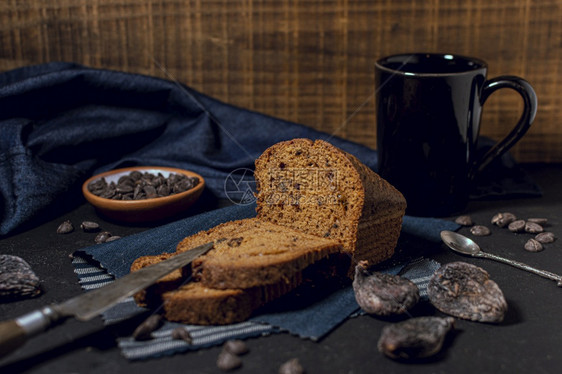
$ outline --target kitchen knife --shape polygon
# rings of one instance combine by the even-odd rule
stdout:
[[[159,279],[177,269],[187,265],[213,247],[213,243],[207,243],[172,257],[159,263],[151,265],[129,274],[107,285],[92,291],[87,292],[59,304],[50,305],[23,315],[15,319],[6,321],[0,323],[0,358],[24,344],[28,338],[40,333],[70,317],[83,321],[89,320],[103,312],[120,301],[140,291],[154,283]]]

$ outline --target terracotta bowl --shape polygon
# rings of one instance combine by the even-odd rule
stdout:
[[[168,167],[150,166],[135,166],[137,167],[122,168],[102,173],[94,176],[85,181],[82,187],[82,191],[87,201],[93,205],[100,214],[112,219],[125,222],[143,222],[156,221],[168,218],[187,210],[191,205],[195,203],[200,196],[205,186],[205,181],[201,176],[191,171]],[[120,177],[131,173],[132,171],[147,172],[155,175],[161,173],[165,178],[172,174],[181,174],[199,179],[199,183],[193,188],[184,192],[167,196],[140,200],[114,200],[100,197],[93,194],[88,190],[88,185],[92,182],[96,181],[104,177],[107,183],[117,182]]]

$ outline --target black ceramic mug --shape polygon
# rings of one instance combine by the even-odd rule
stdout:
[[[466,205],[472,184],[484,168],[514,145],[527,131],[534,119],[537,107],[536,93],[528,82],[516,76],[502,76],[486,81],[487,64],[479,59],[447,54],[403,54],[383,58],[375,63],[377,126],[377,144],[379,160],[379,174],[403,193],[408,203],[407,214],[422,216],[446,216],[461,212]],[[475,158],[483,103],[492,93],[501,88],[512,88],[523,97],[524,109],[518,123],[506,137],[497,143],[481,158]]]

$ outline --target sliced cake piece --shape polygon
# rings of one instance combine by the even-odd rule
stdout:
[[[181,252],[208,242],[214,242],[214,248],[192,262],[193,276],[205,286],[216,289],[226,289],[239,288],[246,289],[259,286],[274,285],[284,281],[289,285],[294,276],[310,265],[327,257],[331,254],[341,252],[342,247],[338,241],[307,234],[290,228],[277,225],[267,221],[253,218],[228,222],[186,238],[177,245],[177,252]]]
[[[177,322],[206,325],[220,325],[241,322],[248,319],[256,309],[286,294],[296,288],[302,283],[302,273],[298,272],[289,279],[284,280],[272,285],[254,287],[247,289],[217,289],[206,287],[200,282],[191,282],[184,285],[175,290],[166,292],[161,295],[163,315],[167,320]]]
[[[215,289],[204,286],[201,282],[191,281],[179,270],[173,272],[145,290],[137,293],[134,297],[138,305],[157,310],[169,321],[202,325],[221,325],[240,322],[248,319],[257,309],[297,288],[303,282],[312,283],[319,287],[325,284],[333,283],[334,279],[341,278],[349,265],[349,260],[347,256],[336,253],[308,267],[304,271],[296,273],[274,284],[243,289]],[[175,254],[165,254],[154,256],[145,256],[136,260],[131,267],[131,271],[136,271],[146,266],[165,260]]]
[[[267,149],[255,162],[255,176],[257,184],[257,208],[258,218],[307,233],[340,241],[345,252],[353,256],[353,264],[365,259],[371,265],[378,263],[392,256],[399,237],[406,206],[406,201],[400,192],[353,156],[322,140],[295,139],[279,143]]]
[[[219,290],[205,287],[200,282],[192,282],[184,285],[173,291],[166,292],[161,295],[161,310],[165,319],[174,322],[201,325],[221,325],[241,322],[248,319],[252,314],[255,309],[262,305],[262,301],[259,297],[259,293],[257,289],[247,290],[235,289]]]
[[[236,289],[218,290],[205,287],[199,282],[192,281],[185,270],[177,269],[146,289],[135,294],[134,299],[139,306],[157,310],[169,321],[205,325],[220,325],[240,322],[249,318],[253,311],[263,305],[270,299],[266,297],[277,298],[287,291],[273,295],[275,288],[268,292],[257,287],[249,290]],[[169,253],[160,255],[140,257],[134,261],[131,267],[131,272],[137,271],[145,267],[165,260],[178,253]]]

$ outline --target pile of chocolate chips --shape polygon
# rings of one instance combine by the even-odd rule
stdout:
[[[168,177],[164,177],[160,172],[157,175],[147,172],[134,171],[119,178],[117,183],[113,182],[108,183],[104,177],[92,182],[88,186],[88,190],[95,195],[104,198],[118,200],[141,200],[168,196],[184,192],[193,188],[199,184],[199,179],[181,174],[175,174],[171,173]]]

